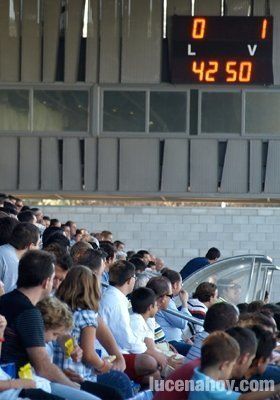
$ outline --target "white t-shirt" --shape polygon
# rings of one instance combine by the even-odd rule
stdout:
[[[134,313],[130,315],[130,322],[131,328],[134,334],[137,338],[143,342],[144,342],[145,338],[149,338],[153,340],[154,340],[154,332],[150,329],[145,320],[141,314]]]

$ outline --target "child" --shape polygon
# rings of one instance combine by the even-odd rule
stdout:
[[[222,399],[235,400],[264,400],[275,394],[279,394],[280,390],[280,385],[275,386],[275,391],[269,391],[255,392],[242,394],[238,392],[229,390],[226,389],[224,381],[230,379],[237,360],[240,355],[240,349],[236,340],[225,332],[218,331],[209,335],[204,342],[201,351],[201,368],[196,368],[193,376],[194,390],[189,393],[189,400],[218,400]]]
[[[119,371],[113,371],[109,373],[113,366],[113,360],[111,363],[110,358],[100,358],[95,349],[95,342],[96,332],[99,322],[98,312],[99,304],[100,292],[98,279],[89,268],[82,266],[77,266],[71,269],[57,291],[57,297],[68,305],[73,313],[73,317],[74,325],[71,334],[83,350],[83,357],[82,362],[75,362],[70,358],[63,358],[63,368],[70,369],[82,376],[83,380],[87,381],[81,385],[82,388],[93,387],[98,390],[99,388],[97,384],[91,385],[89,381],[93,382],[97,381],[99,385],[104,383],[109,388],[113,391],[113,387],[117,387],[122,394],[119,398],[126,398],[133,393],[126,386],[130,387],[130,382],[127,376]],[[115,394],[111,393],[105,393],[102,387],[99,393],[95,392],[100,398],[117,398],[118,390],[114,390]]]
[[[3,370],[0,366],[0,400],[12,400],[28,396],[29,399],[46,400],[63,400],[62,398],[45,392],[39,389],[36,389],[36,382],[31,379],[11,379],[9,375],[3,371]],[[0,315],[0,355],[1,353],[2,342],[4,341],[4,332],[7,324],[6,320],[4,316]]]

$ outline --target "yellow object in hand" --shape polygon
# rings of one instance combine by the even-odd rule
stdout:
[[[75,347],[74,340],[75,339],[71,338],[67,340],[64,345],[65,347],[65,353],[67,357],[70,357],[74,350],[74,345]]]
[[[32,380],[33,378],[32,368],[30,363],[27,363],[27,364],[20,368],[18,374],[19,378],[22,379],[28,379]]]

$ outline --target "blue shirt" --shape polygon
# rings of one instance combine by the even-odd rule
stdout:
[[[159,311],[155,317],[156,321],[161,327],[164,332],[167,341],[182,341],[182,333],[188,326],[188,321],[176,316],[166,313],[163,311]],[[168,308],[177,312],[178,312],[177,306],[173,299],[171,299]],[[181,313],[186,315],[191,316],[187,309],[181,309]]]
[[[188,262],[183,268],[180,272],[181,276],[182,276],[182,280],[186,279],[188,276],[207,265],[209,265],[209,261],[207,258],[203,257],[196,257]]]
[[[7,293],[11,291],[16,288],[16,284],[18,276],[18,268],[19,260],[15,248],[9,244],[4,245],[0,246],[0,278],[4,284],[5,292]]]
[[[200,358],[201,358],[201,349],[204,339],[206,339],[208,337],[209,333],[205,331],[203,331],[201,332],[196,334],[193,341],[193,344],[188,353],[186,357],[184,362],[187,363],[195,359]]]
[[[226,389],[224,383],[220,381],[216,381],[203,373],[197,367],[194,371],[193,379],[194,383],[194,390],[190,392],[188,399],[191,400],[237,400],[241,395],[241,393],[231,391]]]

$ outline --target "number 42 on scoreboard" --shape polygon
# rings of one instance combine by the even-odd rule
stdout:
[[[234,83],[237,82],[246,83],[251,81],[252,71],[252,62],[248,61],[236,62],[238,61],[228,61],[225,65],[226,78],[226,82],[230,83],[230,82]],[[215,76],[219,71],[220,65],[218,61],[193,61],[192,66],[192,72],[198,75],[199,82],[215,82]]]

